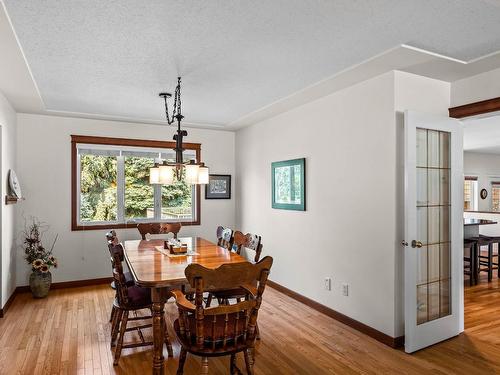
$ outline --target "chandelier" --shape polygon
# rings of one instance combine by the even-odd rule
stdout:
[[[168,99],[173,95],[169,93],[161,93],[158,95],[164,99],[165,111],[167,124],[170,125],[177,121],[177,133],[172,137],[176,141],[175,152],[175,164],[166,160],[161,160],[154,165],[150,170],[150,184],[168,185],[173,184],[175,179],[179,182],[183,180],[188,184],[207,184],[209,177],[209,169],[203,162],[192,160],[184,162],[183,155],[184,148],[183,145],[183,137],[188,135],[187,130],[181,130],[181,122],[184,117],[181,111],[181,77],[178,77],[178,83],[175,90],[172,114],[169,114],[168,103]]]

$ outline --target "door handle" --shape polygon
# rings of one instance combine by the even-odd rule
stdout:
[[[411,244],[412,247],[415,248],[421,248],[422,246],[422,242],[420,241],[413,240]]]

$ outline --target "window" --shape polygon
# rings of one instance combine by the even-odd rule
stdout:
[[[477,189],[478,185],[477,178],[478,177],[466,176],[464,182],[464,211],[474,211],[478,209],[478,196]]]
[[[491,210],[494,211],[500,211],[500,182],[496,181],[491,183]]]
[[[149,184],[149,168],[159,159],[175,161],[174,142],[147,141],[80,136],[72,136],[72,230],[134,227],[140,222],[178,221],[186,225],[198,225],[200,221],[200,185],[188,185],[181,181],[167,186]],[[187,143],[184,147],[184,160],[200,160],[200,144]]]

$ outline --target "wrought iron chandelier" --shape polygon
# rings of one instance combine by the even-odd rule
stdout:
[[[166,120],[168,125],[170,125],[177,121],[177,133],[172,137],[176,141],[175,152],[175,163],[168,162],[167,160],[161,160],[154,165],[150,170],[150,184],[154,184],[169,185],[174,183],[174,178],[178,181],[182,181],[184,177],[186,184],[207,184],[209,177],[209,169],[203,162],[192,160],[184,163],[183,156],[183,137],[188,135],[187,130],[181,130],[181,122],[184,117],[181,110],[181,77],[178,77],[178,83],[175,90],[172,115],[169,114],[168,104],[168,100],[173,95],[169,93],[161,93],[158,95],[164,99]]]

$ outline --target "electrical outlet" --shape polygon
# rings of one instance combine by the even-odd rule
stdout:
[[[349,294],[349,285],[346,283],[342,283],[342,295],[344,296],[348,296]]]
[[[326,277],[324,280],[324,286],[325,290],[326,290],[330,291],[331,289],[331,281],[332,281],[330,277]]]

